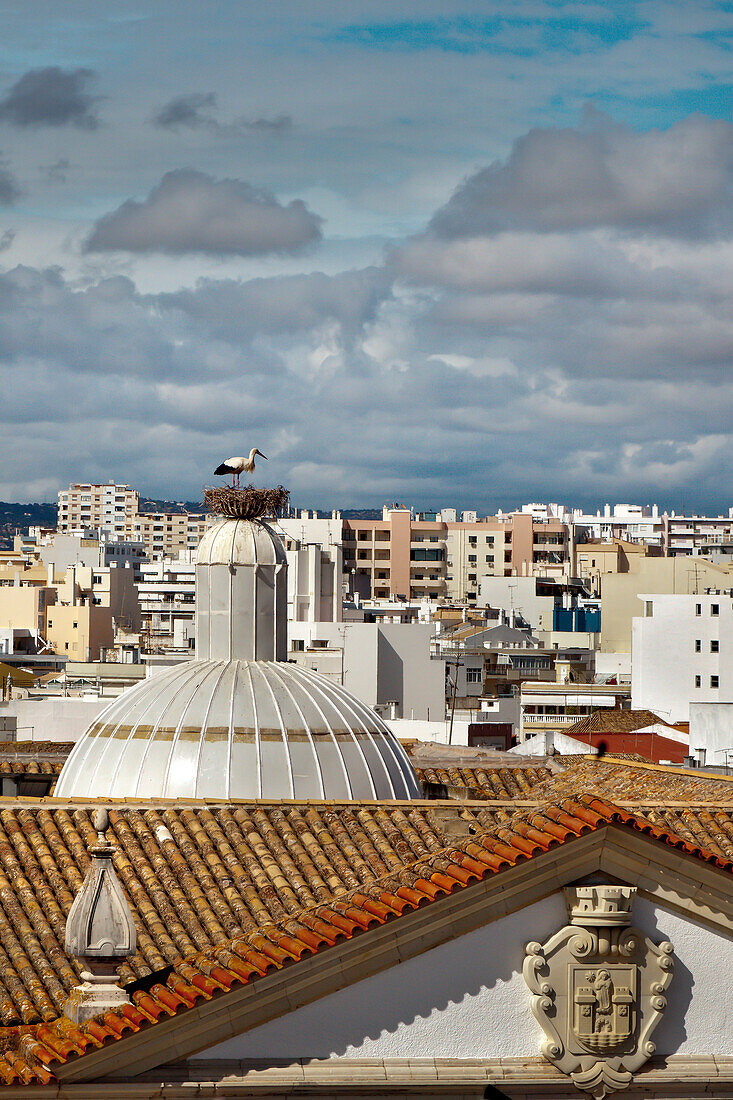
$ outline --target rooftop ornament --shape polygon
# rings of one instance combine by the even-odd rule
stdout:
[[[204,487],[204,500],[207,511],[227,518],[247,520],[256,520],[264,517],[275,518],[287,508],[289,501],[289,491],[282,486],[269,489],[249,485],[242,488],[235,488],[230,486]]]
[[[112,863],[114,848],[108,844],[105,834],[109,826],[109,815],[105,809],[97,809],[91,817],[99,841],[90,851],[92,859],[80,891],[73,903],[66,922],[65,947],[67,954],[78,957],[84,965],[81,975],[82,984],[73,989],[63,1010],[66,1017],[78,1024],[108,1010],[130,1002],[127,994],[119,984],[116,969],[119,961],[136,951],[136,931],[133,916]]]

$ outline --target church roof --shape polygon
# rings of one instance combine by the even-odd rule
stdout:
[[[80,963],[62,950],[65,917],[84,876],[96,835],[89,818],[96,803],[42,802],[0,804],[0,1018],[0,1081],[46,1083],[66,1064],[140,1032],[388,922],[435,904],[437,919],[441,901],[490,876],[508,874],[525,862],[610,825],[645,835],[726,872],[733,870],[733,822],[730,808],[686,810],[680,817],[653,823],[648,809],[631,813],[587,793],[531,807],[483,802],[317,803],[120,804],[110,808],[108,839],[116,846],[115,867],[135,913],[139,952],[118,969],[133,1003],[77,1028],[60,1013],[68,991],[78,980]]]

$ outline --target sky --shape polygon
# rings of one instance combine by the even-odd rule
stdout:
[[[156,498],[197,500],[219,461],[257,447],[269,457],[256,470],[259,483],[285,484],[299,507],[377,507],[395,500],[423,509],[455,506],[487,512],[547,499],[594,509],[606,502],[657,502],[662,508],[720,512],[733,505],[733,186],[732,3],[715,1],[420,0],[239,0],[0,0],[0,500],[52,500],[69,482],[117,480]]]

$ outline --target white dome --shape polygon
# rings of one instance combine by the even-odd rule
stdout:
[[[282,565],[286,563],[285,552],[281,540],[265,521],[256,521],[224,519],[218,522],[206,530],[199,544],[196,561],[198,565]]]
[[[58,797],[257,799],[407,799],[421,796],[418,780],[403,749],[384,722],[373,711],[340,686],[314,673],[283,662],[234,660],[197,660],[163,671],[117,697],[84,734],[66,761],[54,793]]]

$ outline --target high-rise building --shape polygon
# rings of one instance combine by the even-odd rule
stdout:
[[[57,530],[62,533],[69,533],[74,530],[94,528],[124,538],[126,531],[126,524],[139,510],[139,493],[128,486],[110,482],[105,484],[73,484],[58,493],[58,511]]]

